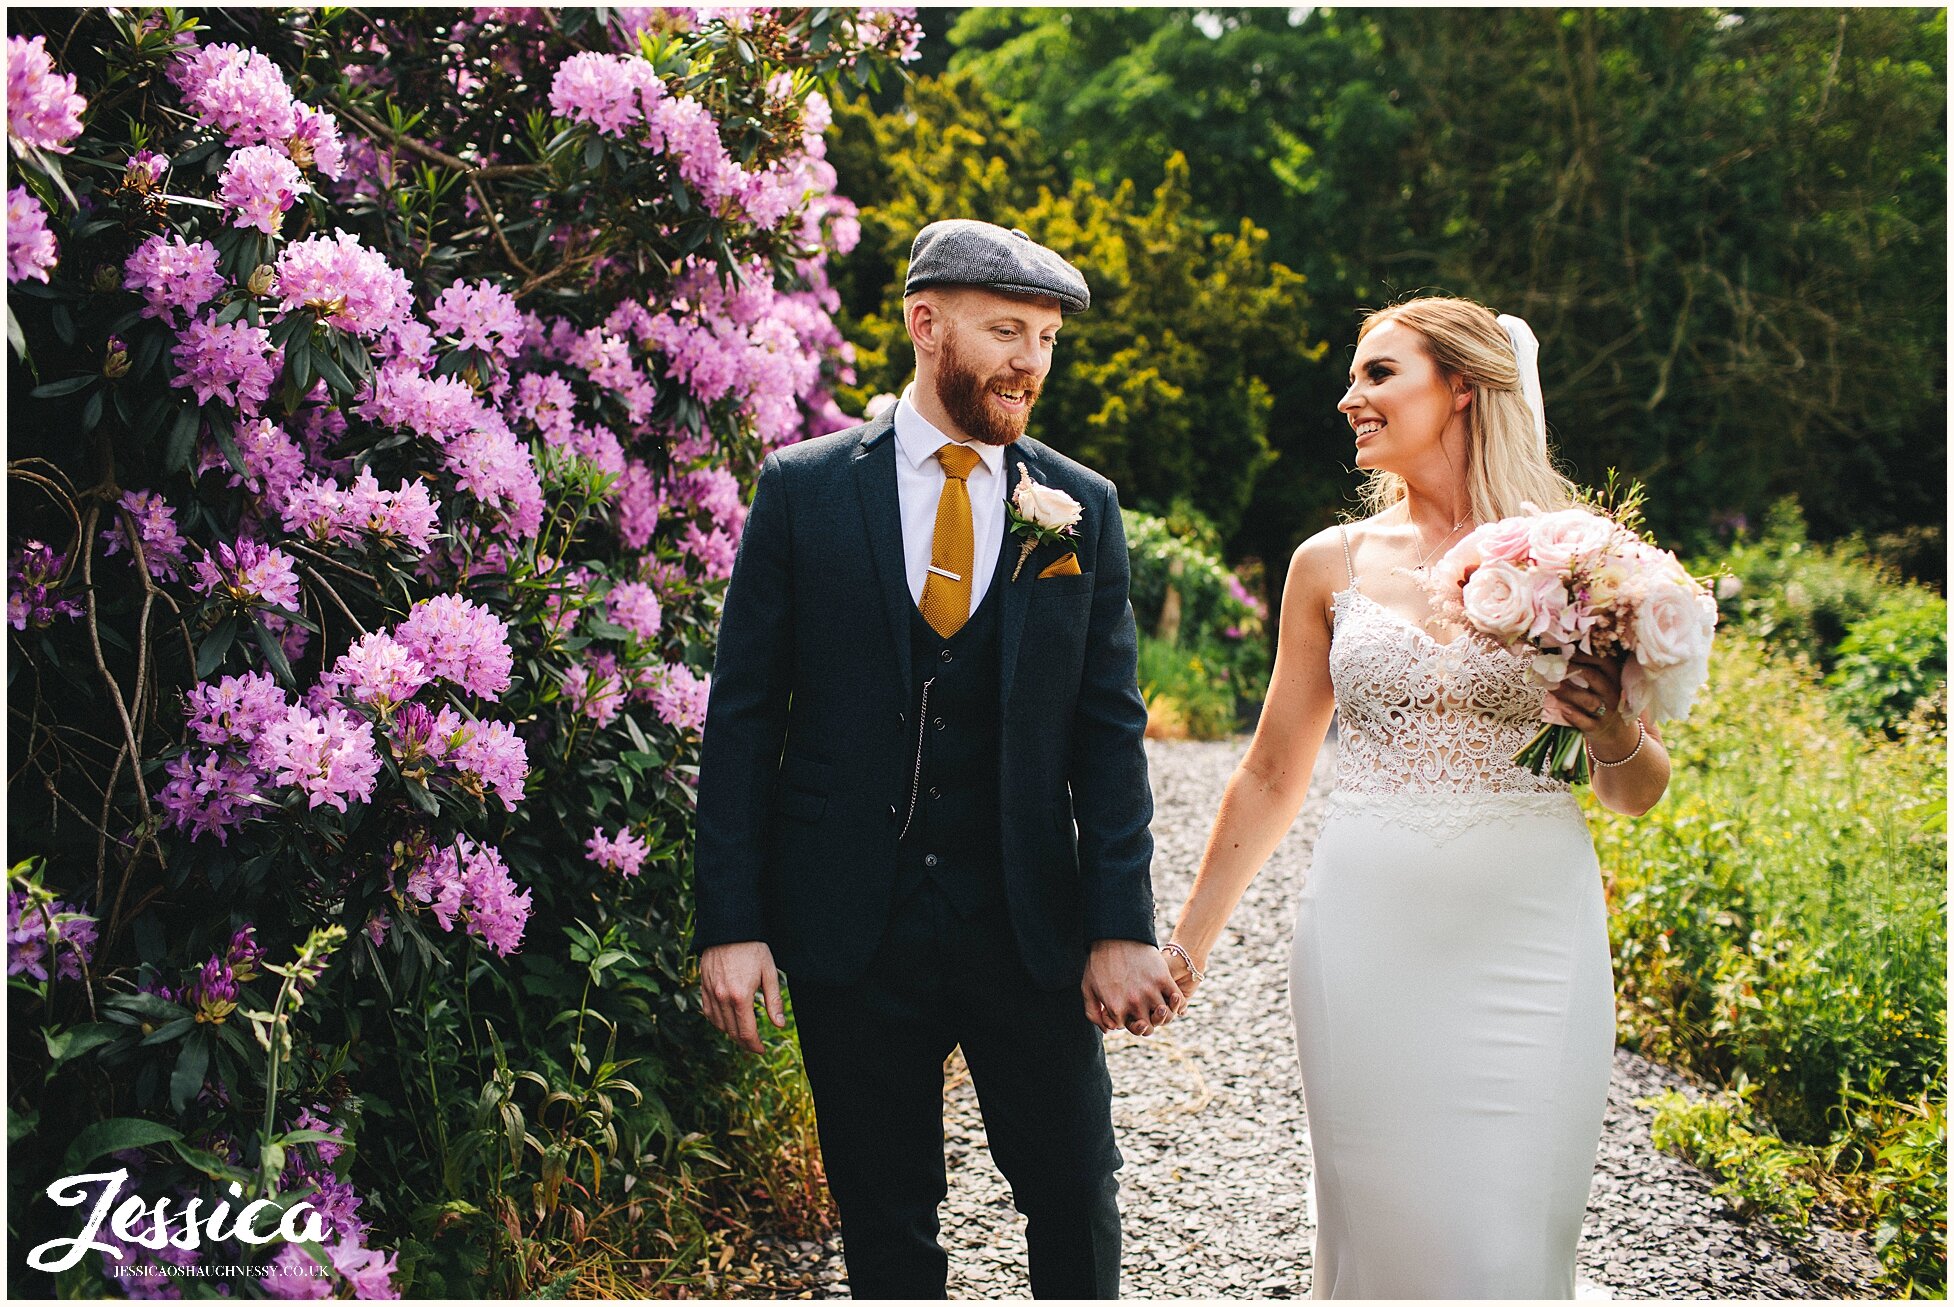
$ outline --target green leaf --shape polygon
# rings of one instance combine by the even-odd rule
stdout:
[[[211,1042],[207,1032],[201,1032],[185,1041],[177,1059],[170,1081],[170,1097],[173,1110],[180,1114],[186,1111],[190,1103],[203,1087],[211,1052]]]
[[[75,393],[95,383],[99,378],[94,374],[86,374],[42,385],[29,392],[29,397],[39,399],[55,398]]]
[[[180,1037],[195,1027],[197,1023],[193,1016],[183,1016],[170,1021],[154,1030],[141,1041],[141,1045],[148,1046],[170,1042]]]
[[[112,1023],[92,1023],[57,1032],[45,1032],[44,1036],[51,1060],[50,1074],[67,1062],[93,1049],[119,1038],[124,1032]]]
[[[68,1175],[76,1174],[87,1164],[106,1154],[163,1142],[174,1142],[181,1139],[181,1133],[169,1125],[141,1118],[117,1117],[96,1122],[82,1129],[75,1137],[63,1157],[62,1172]]]
[[[343,1146],[347,1146],[347,1140],[342,1136],[333,1132],[314,1129],[304,1129],[277,1136],[277,1142],[288,1147],[293,1145],[311,1143],[330,1143]]]
[[[166,470],[172,472],[183,471],[188,469],[201,419],[200,409],[191,405],[185,405],[179,411],[166,448],[164,463]]]
[[[237,631],[237,618],[230,615],[221,621],[200,644],[197,659],[197,677],[201,680],[211,675],[222,662],[235,639]]]
[[[280,680],[289,688],[296,688],[296,680],[283,650],[278,641],[255,617],[252,622],[252,628],[258,644]]]
[[[81,425],[84,433],[92,433],[100,424],[104,407],[104,392],[98,389],[88,397],[82,412]]]
[[[210,423],[212,434],[227,462],[235,473],[242,478],[248,478],[249,474],[244,464],[241,453],[235,442],[233,425],[228,416],[213,414]]]

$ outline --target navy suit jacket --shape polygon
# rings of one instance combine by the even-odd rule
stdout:
[[[775,451],[763,465],[725,601],[704,734],[697,807],[695,948],[763,939],[788,977],[841,986],[860,976],[887,927],[898,870],[898,811],[907,799],[916,745],[909,593],[901,538],[892,411],[866,425]],[[1047,989],[1078,983],[1091,940],[1123,937],[1153,944],[1151,802],[1143,745],[1146,710],[1136,685],[1137,631],[1128,599],[1128,558],[1115,489],[1108,480],[1032,439],[1006,448],[1005,485],[1016,487],[1022,466],[1083,505],[1074,543],[1082,574],[1038,579],[1063,549],[1042,545],[1011,580],[1023,538],[1007,533],[992,586],[1001,588],[1000,687],[1002,875],[1014,933],[1032,979]]]

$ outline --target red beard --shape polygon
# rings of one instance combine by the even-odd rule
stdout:
[[[946,338],[937,378],[937,395],[947,413],[958,428],[980,443],[996,446],[1008,446],[1024,434],[1031,411],[1042,390],[1042,383],[1037,379],[1010,371],[982,379],[965,362],[952,337]],[[986,397],[993,384],[1005,384],[1006,388],[1024,390],[1027,402],[1022,412],[1014,416],[999,412],[989,404]]]

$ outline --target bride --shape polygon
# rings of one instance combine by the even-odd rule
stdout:
[[[1341,410],[1352,428],[1370,516],[1306,540],[1290,563],[1270,694],[1251,745],[1228,786],[1168,950],[1182,992],[1191,995],[1233,907],[1299,812],[1333,712],[1339,721],[1336,785],[1301,896],[1289,979],[1313,1158],[1314,1297],[1572,1297],[1577,1247],[1610,1078],[1614,1029],[1612,978],[1600,874],[1582,814],[1565,784],[1535,776],[1509,760],[1546,719],[1579,729],[1589,748],[1596,799],[1612,810],[1639,816],[1664,794],[1670,762],[1654,732],[1620,712],[1620,662],[1576,655],[1576,673],[1550,694],[1528,683],[1526,659],[1457,628],[1434,627],[1420,582],[1433,562],[1477,523],[1570,503],[1572,486],[1551,466],[1530,329],[1467,300],[1426,297],[1377,311],[1363,321]]]

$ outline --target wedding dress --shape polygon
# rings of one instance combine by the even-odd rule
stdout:
[[[1313,1296],[1380,1298],[1572,1298],[1576,1255],[1610,1077],[1614,1031],[1613,990],[1601,878],[1584,819],[1567,786],[1518,768],[1509,759],[1540,725],[1543,691],[1528,684],[1525,659],[1470,634],[1444,643],[1360,592],[1355,574],[1335,599],[1330,664],[1339,720],[1337,779],[1301,897],[1291,961],[1291,992],[1314,1165],[1311,1202],[1317,1225]]]

